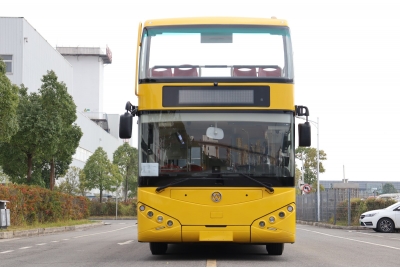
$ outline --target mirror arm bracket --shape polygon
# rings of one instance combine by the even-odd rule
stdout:
[[[128,114],[128,112],[132,114],[132,116],[135,116],[136,115],[137,117],[138,107],[133,106],[130,102],[129,100],[126,104],[125,108],[127,112]]]

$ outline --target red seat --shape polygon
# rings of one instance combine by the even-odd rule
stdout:
[[[270,67],[262,68],[260,67],[258,72],[258,76],[261,77],[281,77],[282,75],[282,71],[280,67]]]
[[[174,77],[198,77],[198,75],[197,68],[184,65],[184,66],[177,68],[174,69]]]
[[[153,77],[172,77],[172,69],[170,68],[152,68],[150,71],[150,76]]]
[[[250,68],[240,67],[236,67],[234,68],[233,69],[233,76],[236,77],[257,77],[257,73],[256,68]]]

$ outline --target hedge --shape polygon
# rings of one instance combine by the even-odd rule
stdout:
[[[5,185],[0,185],[0,200],[8,200],[7,209],[10,209],[11,225],[14,226],[18,226],[29,225],[35,223],[45,223],[61,221],[86,219],[89,215],[89,201],[86,197],[69,195],[64,193],[53,191],[36,186],[20,185],[9,184]]]
[[[101,203],[98,201],[91,201],[90,204],[90,216],[115,216],[116,214],[116,206],[115,201],[109,201]],[[131,201],[123,202],[118,202],[118,216],[136,216],[137,214],[136,202],[133,200],[129,200]]]

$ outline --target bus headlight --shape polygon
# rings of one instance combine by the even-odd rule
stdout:
[[[287,209],[290,213],[291,212],[293,211],[293,207],[292,206],[288,206]]]
[[[279,216],[280,218],[284,218],[285,217],[285,213],[281,211],[280,213],[279,211]]]
[[[153,217],[154,213],[152,211],[148,211],[147,214],[148,217],[151,218]]]
[[[265,227],[265,222],[264,221],[260,221],[259,224],[260,227],[263,228]]]
[[[157,218],[157,222],[161,223],[163,221],[163,217],[162,216],[158,216]]]
[[[271,216],[270,218],[269,216],[269,221],[270,223],[274,223],[275,221],[275,217]]]
[[[145,210],[145,206],[143,205],[142,204],[139,208],[140,211],[144,211]]]
[[[167,226],[171,227],[173,225],[173,221],[172,220],[168,220],[167,222]]]

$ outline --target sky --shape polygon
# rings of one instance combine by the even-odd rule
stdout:
[[[113,63],[104,67],[104,112],[111,114],[123,114],[126,100],[137,106],[137,99],[134,92],[136,45],[138,24],[148,19],[201,16],[276,17],[288,20],[291,31],[294,54],[295,76],[295,104],[306,105],[310,111],[309,120],[314,122],[312,129],[312,146],[326,152],[327,160],[322,162],[326,172],[320,174],[320,180],[340,180],[344,177],[351,181],[400,181],[400,175],[396,169],[400,166],[400,128],[395,117],[399,110],[400,76],[400,1],[319,0],[285,0],[275,1],[265,0],[227,1],[204,0],[200,1],[171,0],[133,1],[71,0],[67,1],[51,0],[0,0],[0,17],[23,17],[53,46],[109,47],[113,54]],[[136,140],[133,145],[137,147]]]

